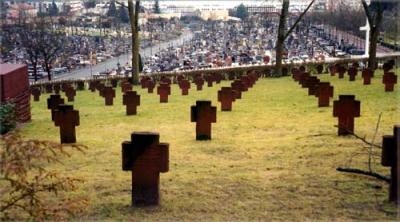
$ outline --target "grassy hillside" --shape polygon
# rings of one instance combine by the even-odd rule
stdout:
[[[141,95],[141,105],[136,116],[126,116],[119,87],[113,107],[106,107],[98,92],[78,91],[73,105],[80,113],[80,125],[77,129],[77,141],[89,147],[85,155],[77,153],[65,161],[63,170],[69,175],[83,178],[86,182],[80,187],[80,192],[89,196],[90,200],[89,212],[76,220],[112,220],[152,221],[179,220],[189,221],[254,220],[303,220],[307,219],[326,220],[392,220],[396,218],[396,210],[387,200],[388,185],[383,182],[363,176],[341,173],[334,170],[340,166],[367,169],[367,157],[363,143],[353,137],[337,137],[337,119],[332,116],[332,107],[318,109],[316,97],[307,96],[307,90],[302,88],[289,77],[275,79],[260,79],[252,89],[242,95],[242,99],[233,103],[233,112],[221,112],[216,93],[223,86],[231,84],[227,81],[198,92],[193,84],[188,96],[181,96],[178,88],[174,84],[168,104],[160,104],[158,95],[149,93],[137,87],[133,88]],[[132,131],[155,131],[160,133],[160,141],[170,143],[170,172],[161,175],[161,206],[139,209],[130,208],[131,173],[122,171],[121,162],[121,142],[129,139]],[[340,94],[354,94],[361,103],[361,117],[355,120],[355,133],[371,141],[379,114],[383,113],[375,143],[380,144],[382,135],[392,133],[394,123],[400,123],[399,111],[400,87],[396,86],[395,92],[385,93],[381,79],[382,73],[378,73],[370,86],[363,86],[359,73],[356,83],[323,74],[320,79],[329,81],[335,86],[334,99]],[[59,130],[50,119],[50,112],[46,108],[45,98],[49,95],[42,95],[40,102],[32,102],[32,121],[20,131],[26,137],[59,142]],[[217,122],[212,127],[213,141],[195,141],[195,123],[190,123],[190,106],[200,99],[209,99],[218,107]],[[382,174],[389,175],[389,169],[380,166],[380,152],[373,164],[375,170]]]

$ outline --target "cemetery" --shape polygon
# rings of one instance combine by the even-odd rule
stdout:
[[[279,78],[265,78],[264,73],[257,71],[251,71],[239,76],[221,75],[227,73],[220,72],[170,78],[166,75],[159,79],[143,78],[140,85],[132,85],[125,80],[92,80],[76,86],[59,83],[31,87],[31,122],[18,129],[23,138],[45,140],[66,144],[75,142],[87,147],[84,153],[74,152],[56,169],[66,174],[83,180],[78,189],[69,195],[85,195],[88,199],[88,207],[77,220],[191,221],[242,220],[306,220],[312,218],[316,220],[396,220],[397,210],[393,201],[398,200],[396,181],[389,182],[371,176],[342,172],[336,169],[359,169],[368,171],[368,162],[371,157],[373,171],[382,176],[396,178],[399,174],[395,138],[398,134],[400,92],[395,68],[379,69],[372,73],[359,70],[353,65],[348,69],[340,65],[329,66],[321,75],[305,66],[286,71],[292,75]],[[368,142],[380,145],[383,149],[373,149],[370,154]]]

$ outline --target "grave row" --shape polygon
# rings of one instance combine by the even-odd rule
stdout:
[[[154,132],[133,132],[131,135],[131,141],[126,141],[122,143],[122,169],[128,171],[132,171],[132,206],[145,206],[158,205],[160,196],[159,191],[159,177],[160,173],[168,171],[169,153],[169,144],[165,143],[159,143],[159,134]],[[211,140],[211,124],[216,122],[216,118],[217,108],[212,105],[211,101],[196,101],[196,105],[191,107],[191,122],[196,122],[196,140]],[[222,104],[222,110],[227,111],[226,103],[230,103],[241,93],[246,91],[254,85],[258,78],[257,74],[253,72],[233,82],[232,85],[240,85],[237,91],[229,87],[222,87],[218,94],[219,100]],[[178,83],[181,88],[189,88],[184,86],[188,81],[184,79],[180,79]],[[166,85],[169,83],[161,83]]]
[[[168,171],[169,153],[169,144],[159,142],[159,134],[150,132],[134,132],[131,136],[131,141],[126,141],[122,143],[122,169],[132,171],[132,205],[137,206],[146,206],[159,204],[159,174]],[[47,101],[48,109],[50,109],[52,114],[52,120],[56,126],[60,127],[60,133],[61,143],[76,143],[75,126],[79,126],[79,112],[73,109],[73,105],[66,105],[59,94],[50,95]],[[195,106],[191,106],[191,121],[196,123],[196,140],[207,140],[211,139],[211,123],[216,123],[216,107],[212,106],[211,101],[197,101]],[[221,103],[221,110],[226,111],[231,110],[231,103],[236,99],[241,99],[241,94],[245,92],[255,84],[259,77],[254,71],[232,82],[232,87],[223,87],[218,92],[218,99]],[[132,113],[136,113],[136,106],[140,104],[140,96],[133,91],[130,91],[131,87],[122,87],[124,92],[123,98],[123,102],[127,107],[127,114]],[[100,95],[105,97],[109,94],[115,95],[112,88],[99,83],[92,88],[99,90]],[[178,83],[182,89],[189,88],[184,85],[189,81],[181,78]],[[167,80],[160,84],[170,84]],[[134,108],[128,108],[130,103]],[[208,80],[210,86],[213,82]],[[65,87],[66,91],[70,87]]]
[[[358,73],[359,69],[358,63],[353,63],[350,67],[346,68],[346,66],[342,64],[337,64],[329,67],[329,71],[331,76],[335,76],[337,74],[340,79],[344,78],[345,73],[347,72],[349,77],[349,81],[355,81],[356,77]],[[382,82],[385,86],[385,92],[390,92],[394,91],[394,85],[397,84],[397,75],[392,71],[394,67],[394,60],[390,60],[390,61],[384,63],[383,65],[383,69],[384,73],[382,78]],[[374,76],[374,70],[373,70],[369,68],[366,68],[361,71],[361,75],[363,79],[363,84],[365,85],[369,85],[371,84],[371,80]]]
[[[132,171],[132,204],[135,206],[142,206],[157,205],[159,202],[159,174],[163,172],[168,172],[169,160],[169,144],[159,142],[159,134],[150,132],[134,132],[131,136],[131,141],[122,142],[122,169]],[[58,95],[51,95],[50,99],[54,100],[54,104],[48,101],[48,108],[52,110],[52,118],[56,126],[60,126],[60,131],[61,141],[72,142],[76,142],[75,133],[75,126],[79,126],[79,112],[73,109],[72,105],[64,105],[64,100]],[[351,95],[340,95],[339,100],[334,102],[334,116],[339,117],[339,135],[346,134],[354,131],[354,117],[360,114],[360,101],[355,101],[355,97]],[[196,140],[211,139],[211,123],[216,122],[216,107],[212,106],[211,101],[197,101],[195,106],[191,106],[191,121],[196,123]],[[292,70],[294,79],[300,83],[304,88],[308,88],[308,94],[318,97],[319,106],[329,106],[329,98],[333,97],[333,87],[328,83],[323,83],[317,78],[312,76],[308,73],[299,69],[298,71]],[[232,102],[241,98],[241,94],[251,88],[258,78],[257,74],[253,73],[249,74],[238,79],[231,83],[231,87],[223,87],[218,92],[218,101],[221,102],[221,110],[228,111],[232,109]],[[124,105],[134,104],[136,113],[136,106],[140,104],[140,96],[132,91],[132,86],[127,83],[121,82],[121,89],[124,93],[123,101]],[[385,141],[383,152],[389,155],[389,160],[383,161],[384,155],[382,155],[382,162],[393,169],[397,161],[390,160],[390,156],[396,151],[392,136]],[[115,98],[115,90],[111,87],[105,86],[102,82],[92,86],[93,91],[98,90],[100,95],[104,97],[107,106],[107,97]],[[177,82],[182,91],[182,95],[186,95],[190,85],[186,79],[182,78]],[[170,87],[171,82],[165,79],[160,82],[160,87],[163,85]],[[193,80],[198,88],[200,84],[195,83],[203,81],[200,88],[200,91],[204,83],[204,79]],[[145,87],[148,87],[150,80],[144,81]],[[216,80],[208,81],[206,78],[208,85],[212,84]],[[398,131],[395,130],[394,136],[398,135]],[[68,91],[68,86],[62,91]],[[397,193],[391,194],[397,197]],[[390,185],[395,187],[398,185]]]
[[[399,159],[400,155],[400,125],[394,126],[394,131],[393,135],[387,135],[383,136],[382,145],[382,158],[381,162],[383,166],[391,167],[391,177],[389,189],[389,201],[399,203],[399,198],[398,179],[400,175]],[[333,106],[333,116],[338,118],[338,136],[353,134],[354,130],[354,117],[360,117],[360,101],[355,100],[355,95],[339,95],[339,100],[334,101]],[[304,88],[308,88],[308,94],[319,97],[319,107],[329,106],[329,98],[333,96],[333,86],[330,86],[329,82],[321,82],[317,77],[312,76],[303,69],[293,69],[292,72],[294,80],[299,82],[300,85]],[[386,66],[385,72],[391,69]]]

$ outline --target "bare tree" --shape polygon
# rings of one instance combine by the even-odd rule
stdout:
[[[284,42],[304,16],[311,7],[314,4],[315,0],[312,0],[306,9],[300,15],[295,22],[286,33],[286,26],[287,18],[289,15],[289,8],[290,0],[283,0],[282,8],[279,21],[278,31],[278,35],[276,45],[276,59],[275,72],[275,76],[282,76],[282,63],[284,46]]]
[[[395,2],[387,1],[387,2],[380,0],[371,0],[371,2],[369,6],[365,0],[361,0],[370,28],[370,35],[369,52],[368,67],[372,69],[376,69],[376,55],[378,39],[381,26],[383,18],[383,15],[384,11],[394,7],[399,3]]]
[[[133,0],[128,0],[128,10],[129,14],[132,33],[132,80],[131,80],[133,84],[138,84],[139,80],[139,44],[140,46],[139,37],[139,27],[138,23],[140,10],[140,0],[136,0],[135,4],[135,8],[133,8]]]
[[[37,78],[37,66],[39,63],[41,61],[45,71],[47,72],[49,82],[51,79],[51,72],[52,66],[55,60],[61,51],[63,44],[63,34],[58,33],[53,31],[51,25],[47,24],[44,18],[42,18],[39,20],[34,19],[29,25],[22,26],[19,30],[19,37],[17,43],[23,48],[24,48],[28,56],[30,62],[33,67],[33,73],[36,82]]]
[[[131,42],[132,40],[132,76],[131,81],[134,85],[139,83],[139,64],[140,60],[139,51],[140,42],[139,37],[139,27],[138,20],[139,22],[140,4],[140,0],[136,0],[134,5],[132,0],[128,0],[128,7],[127,5],[128,10],[131,29],[132,35]],[[115,2],[118,4],[122,7],[126,7],[125,5],[119,2]]]
[[[24,48],[26,53],[27,53],[29,61],[31,64],[33,68],[33,72],[34,80],[36,81],[38,80],[37,71],[37,66],[39,62],[40,56],[40,47],[37,41],[39,39],[36,35],[38,34],[35,32],[30,32],[29,29],[23,28],[19,33],[19,44]]]
[[[43,41],[48,43],[45,47],[40,47],[40,51],[43,61],[44,70],[47,72],[49,82],[51,79],[51,72],[52,66],[55,60],[61,51],[62,50],[63,40],[62,36],[58,34],[52,34],[44,35],[42,40],[45,40]]]
[[[131,26],[132,36],[131,41],[132,39],[132,76],[131,81],[134,85],[139,83],[139,49],[140,44],[139,35],[139,22],[140,4],[140,0],[136,0],[134,5],[132,0],[128,0],[128,4],[129,22]],[[122,7],[126,7],[125,5],[120,2],[115,2]]]

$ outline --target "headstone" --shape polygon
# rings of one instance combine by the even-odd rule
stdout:
[[[331,76],[335,76],[335,75],[337,71],[337,66],[336,65],[332,65],[330,66],[329,67],[329,71]]]
[[[207,86],[210,87],[214,86],[213,85],[214,77],[211,75],[207,75],[206,74],[205,79],[207,83]]]
[[[291,72],[292,72],[292,76],[295,81],[298,82],[300,79],[302,74],[303,74],[299,69],[295,68],[293,68]]]
[[[314,96],[316,95],[316,91],[317,87],[320,82],[320,80],[316,77],[315,76],[308,78],[308,79],[306,83],[306,87],[308,88],[308,95],[312,95]]]
[[[391,61],[388,61],[383,64],[383,68],[384,72],[385,73],[389,72],[392,68],[393,69],[395,62],[394,64],[394,60],[389,60]]]
[[[211,123],[215,123],[216,121],[216,107],[212,106],[211,105],[211,101],[196,101],[196,105],[191,107],[191,122],[196,122],[196,140],[211,140]]]
[[[232,104],[235,100],[236,96],[236,92],[230,87],[222,87],[221,90],[218,91],[218,101],[221,102],[221,110],[224,111],[231,111],[232,109]]]
[[[106,87],[104,83],[99,82],[98,84],[97,82],[96,88],[99,92],[99,95],[103,97],[104,97],[103,92],[104,88]]]
[[[126,93],[128,91],[132,91],[132,87],[133,88],[131,83],[127,81],[125,81],[121,83],[121,91],[122,93]]]
[[[159,189],[160,179],[160,173],[168,172],[169,168],[169,143],[159,143],[159,134],[152,132],[133,132],[131,135],[131,141],[124,141],[122,144],[122,169],[125,171],[132,171],[132,206],[145,206],[158,205],[160,197]]]
[[[305,71],[306,73],[306,67],[302,65],[299,67],[299,71],[304,73]]]
[[[162,76],[160,80],[160,83],[165,83],[169,85],[171,85],[171,79],[169,77],[163,76]]]
[[[57,94],[61,93],[60,92],[60,84],[53,84],[54,93]]]
[[[76,139],[75,126],[79,126],[80,122],[79,121],[79,112],[75,110],[73,110],[73,106],[72,105],[60,104],[57,108],[54,113],[54,120],[55,126],[61,127],[60,128],[60,135],[61,143],[75,143]]]
[[[391,167],[391,177],[389,188],[389,201],[394,203],[400,204],[399,192],[400,166],[400,125],[394,126],[393,135],[387,135],[383,136],[382,143],[382,157],[381,162],[383,166],[387,167]]]
[[[307,73],[303,73],[300,77],[299,83],[302,87],[303,88],[307,88],[307,84],[309,80],[309,78],[315,78],[313,79],[317,78],[310,75]]]
[[[50,96],[47,100],[47,108],[50,109],[51,113],[51,118],[53,122],[54,120],[54,111],[60,104],[64,104],[64,98],[63,100],[59,94],[54,94],[56,95],[50,95]]]
[[[179,82],[179,87],[180,87],[182,91],[182,95],[188,95],[188,92],[190,88],[190,82],[187,80],[184,79]]]
[[[194,82],[196,85],[197,91],[201,91],[204,84],[204,79],[201,77],[197,77]]]
[[[51,84],[46,84],[45,87],[46,93],[52,93],[53,89],[53,85]]]
[[[358,71],[356,67],[350,67],[348,70],[349,80],[351,81],[355,81],[357,74]]]
[[[140,104],[140,95],[137,94],[136,91],[127,91],[123,96],[123,105],[126,105],[126,115],[136,115],[137,111],[137,106],[141,105]]]
[[[147,84],[148,93],[153,93],[154,89],[156,85],[155,81],[150,79],[150,80],[147,81],[146,86]]]
[[[76,93],[75,89],[71,86],[67,87],[66,87],[64,91],[68,100],[68,102],[74,101],[74,96],[75,98]]]
[[[234,80],[236,77],[236,73],[232,72],[231,72],[229,73],[228,74],[228,80]]]
[[[113,100],[115,96],[116,96],[115,91],[112,87],[104,87],[102,91],[102,95],[105,99],[105,105],[108,106],[112,106],[113,104]]]
[[[248,72],[247,75],[250,79],[253,86],[255,84],[259,77],[259,74],[254,70],[252,70]]]
[[[67,88],[72,88],[72,85],[70,83],[66,82],[65,82],[61,84],[61,88],[62,92],[66,93],[65,92]]]
[[[295,67],[294,66],[291,70],[292,77],[296,82],[296,74],[299,73],[299,69]]]
[[[324,66],[321,64],[320,64],[316,66],[316,69],[318,74],[322,74],[324,69]]]
[[[247,89],[250,88],[252,87],[252,84],[250,78],[247,76],[241,76],[240,80],[243,82],[246,87],[246,90],[245,91],[249,90]]]
[[[41,93],[41,91],[39,87],[31,87],[31,94],[33,95],[34,99],[34,101],[39,101]]]
[[[397,84],[397,75],[396,75],[392,72],[385,72],[383,76],[382,83],[385,84],[385,92],[390,92],[394,91],[394,85]]]
[[[368,69],[364,69],[362,72],[363,84],[366,85],[370,85],[371,83],[371,79],[373,76],[373,71],[371,69],[367,68]]]
[[[85,90],[85,82],[83,81],[78,81],[77,83],[76,81],[77,89],[78,90],[80,91]]]
[[[299,77],[299,84],[303,86],[303,85],[308,78],[310,77],[310,73],[306,72],[302,72]]]
[[[91,92],[95,92],[96,88],[97,88],[97,84],[100,82],[96,81],[90,81],[89,84],[89,89]]]
[[[219,73],[214,73],[214,79],[216,83],[216,84],[220,84],[220,83],[223,78],[221,74]]]
[[[337,68],[337,70],[339,78],[340,79],[344,78],[344,75],[346,71],[346,69],[343,65],[339,65]]]
[[[318,97],[318,106],[321,107],[329,107],[330,99],[332,96],[333,98],[333,93],[334,89],[333,86],[331,86],[329,82],[321,82],[317,84],[317,85],[315,93],[315,96]]]
[[[334,117],[338,117],[338,135],[346,135],[350,134],[354,132],[354,118],[356,117],[360,117],[360,101],[355,100],[355,96],[353,95],[341,95],[340,94],[339,99],[340,100],[334,101],[333,108],[333,115]]]
[[[111,79],[110,82],[112,87],[115,88],[118,86],[118,79]]]
[[[241,99],[241,93],[245,91],[246,89],[246,87],[244,83],[240,80],[235,80],[235,81],[231,83],[232,90],[233,89],[236,93],[236,99]]]
[[[142,77],[140,81],[141,87],[143,89],[147,87],[147,83],[150,79],[150,78],[146,76],[147,77]]]
[[[169,84],[167,83],[165,83],[161,82],[157,89],[157,94],[160,95],[160,103],[168,103],[168,97],[171,93],[171,89]]]
[[[184,80],[184,76],[182,75],[177,75],[176,77],[176,81],[179,85],[181,81]]]

